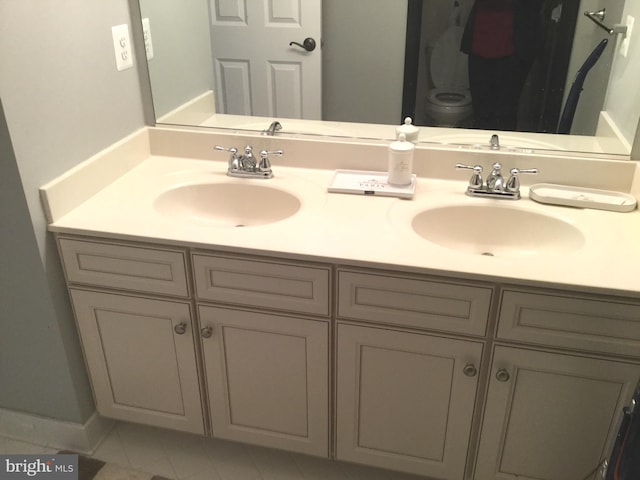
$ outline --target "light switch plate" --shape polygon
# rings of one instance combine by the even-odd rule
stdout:
[[[154,56],[152,38],[151,34],[151,30],[149,18],[142,18],[143,34],[147,59],[147,60],[151,60]]]
[[[115,57],[117,70],[120,71],[133,67],[133,52],[129,33],[129,29],[127,24],[112,26],[112,33]]]
[[[635,19],[632,15],[627,15],[625,24],[627,25],[627,31],[621,43],[620,48],[620,52],[623,57],[627,57],[630,41],[631,36],[633,29]]]

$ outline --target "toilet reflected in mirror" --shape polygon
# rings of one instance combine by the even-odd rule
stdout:
[[[471,127],[473,110],[469,88],[469,83],[467,61],[467,55],[460,51],[460,44],[464,27],[454,24],[447,28],[444,32],[436,41],[431,52],[429,62],[431,78],[434,87],[427,92],[425,103],[426,123],[431,126],[450,127]]]

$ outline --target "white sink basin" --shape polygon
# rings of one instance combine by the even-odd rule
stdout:
[[[583,234],[574,226],[560,219],[542,214],[508,206],[470,205],[450,205],[425,210],[415,215],[411,224],[414,231],[424,239],[444,247],[466,253],[493,256],[519,257],[541,255],[570,253],[580,249],[585,241]]]
[[[223,227],[252,227],[270,224],[289,218],[298,212],[301,207],[301,202],[298,197],[291,193],[275,187],[250,183],[204,183],[180,186],[167,191],[158,196],[154,202],[154,208],[160,213],[185,221],[204,223],[210,226]]]

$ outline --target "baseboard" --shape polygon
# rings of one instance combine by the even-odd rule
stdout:
[[[87,454],[91,454],[113,427],[114,422],[95,413],[83,424],[62,421],[4,409],[0,409],[0,436],[59,450],[69,450]]]

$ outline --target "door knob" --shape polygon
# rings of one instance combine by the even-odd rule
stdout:
[[[187,324],[184,322],[182,322],[174,326],[174,330],[176,334],[181,335],[185,333],[186,332]]]
[[[308,37],[306,38],[305,38],[302,44],[294,41],[290,42],[289,45],[291,46],[295,45],[300,47],[309,52],[313,51],[316,47],[316,42],[313,38],[309,37]]]
[[[204,338],[208,338],[212,337],[213,333],[213,330],[211,326],[208,326],[201,329],[201,336]]]
[[[474,364],[466,364],[463,369],[464,376],[465,375],[469,377],[473,377],[477,375],[477,369]]]
[[[505,382],[509,381],[510,377],[510,376],[509,372],[505,369],[501,368],[497,370],[496,375],[496,379],[501,382]]]

